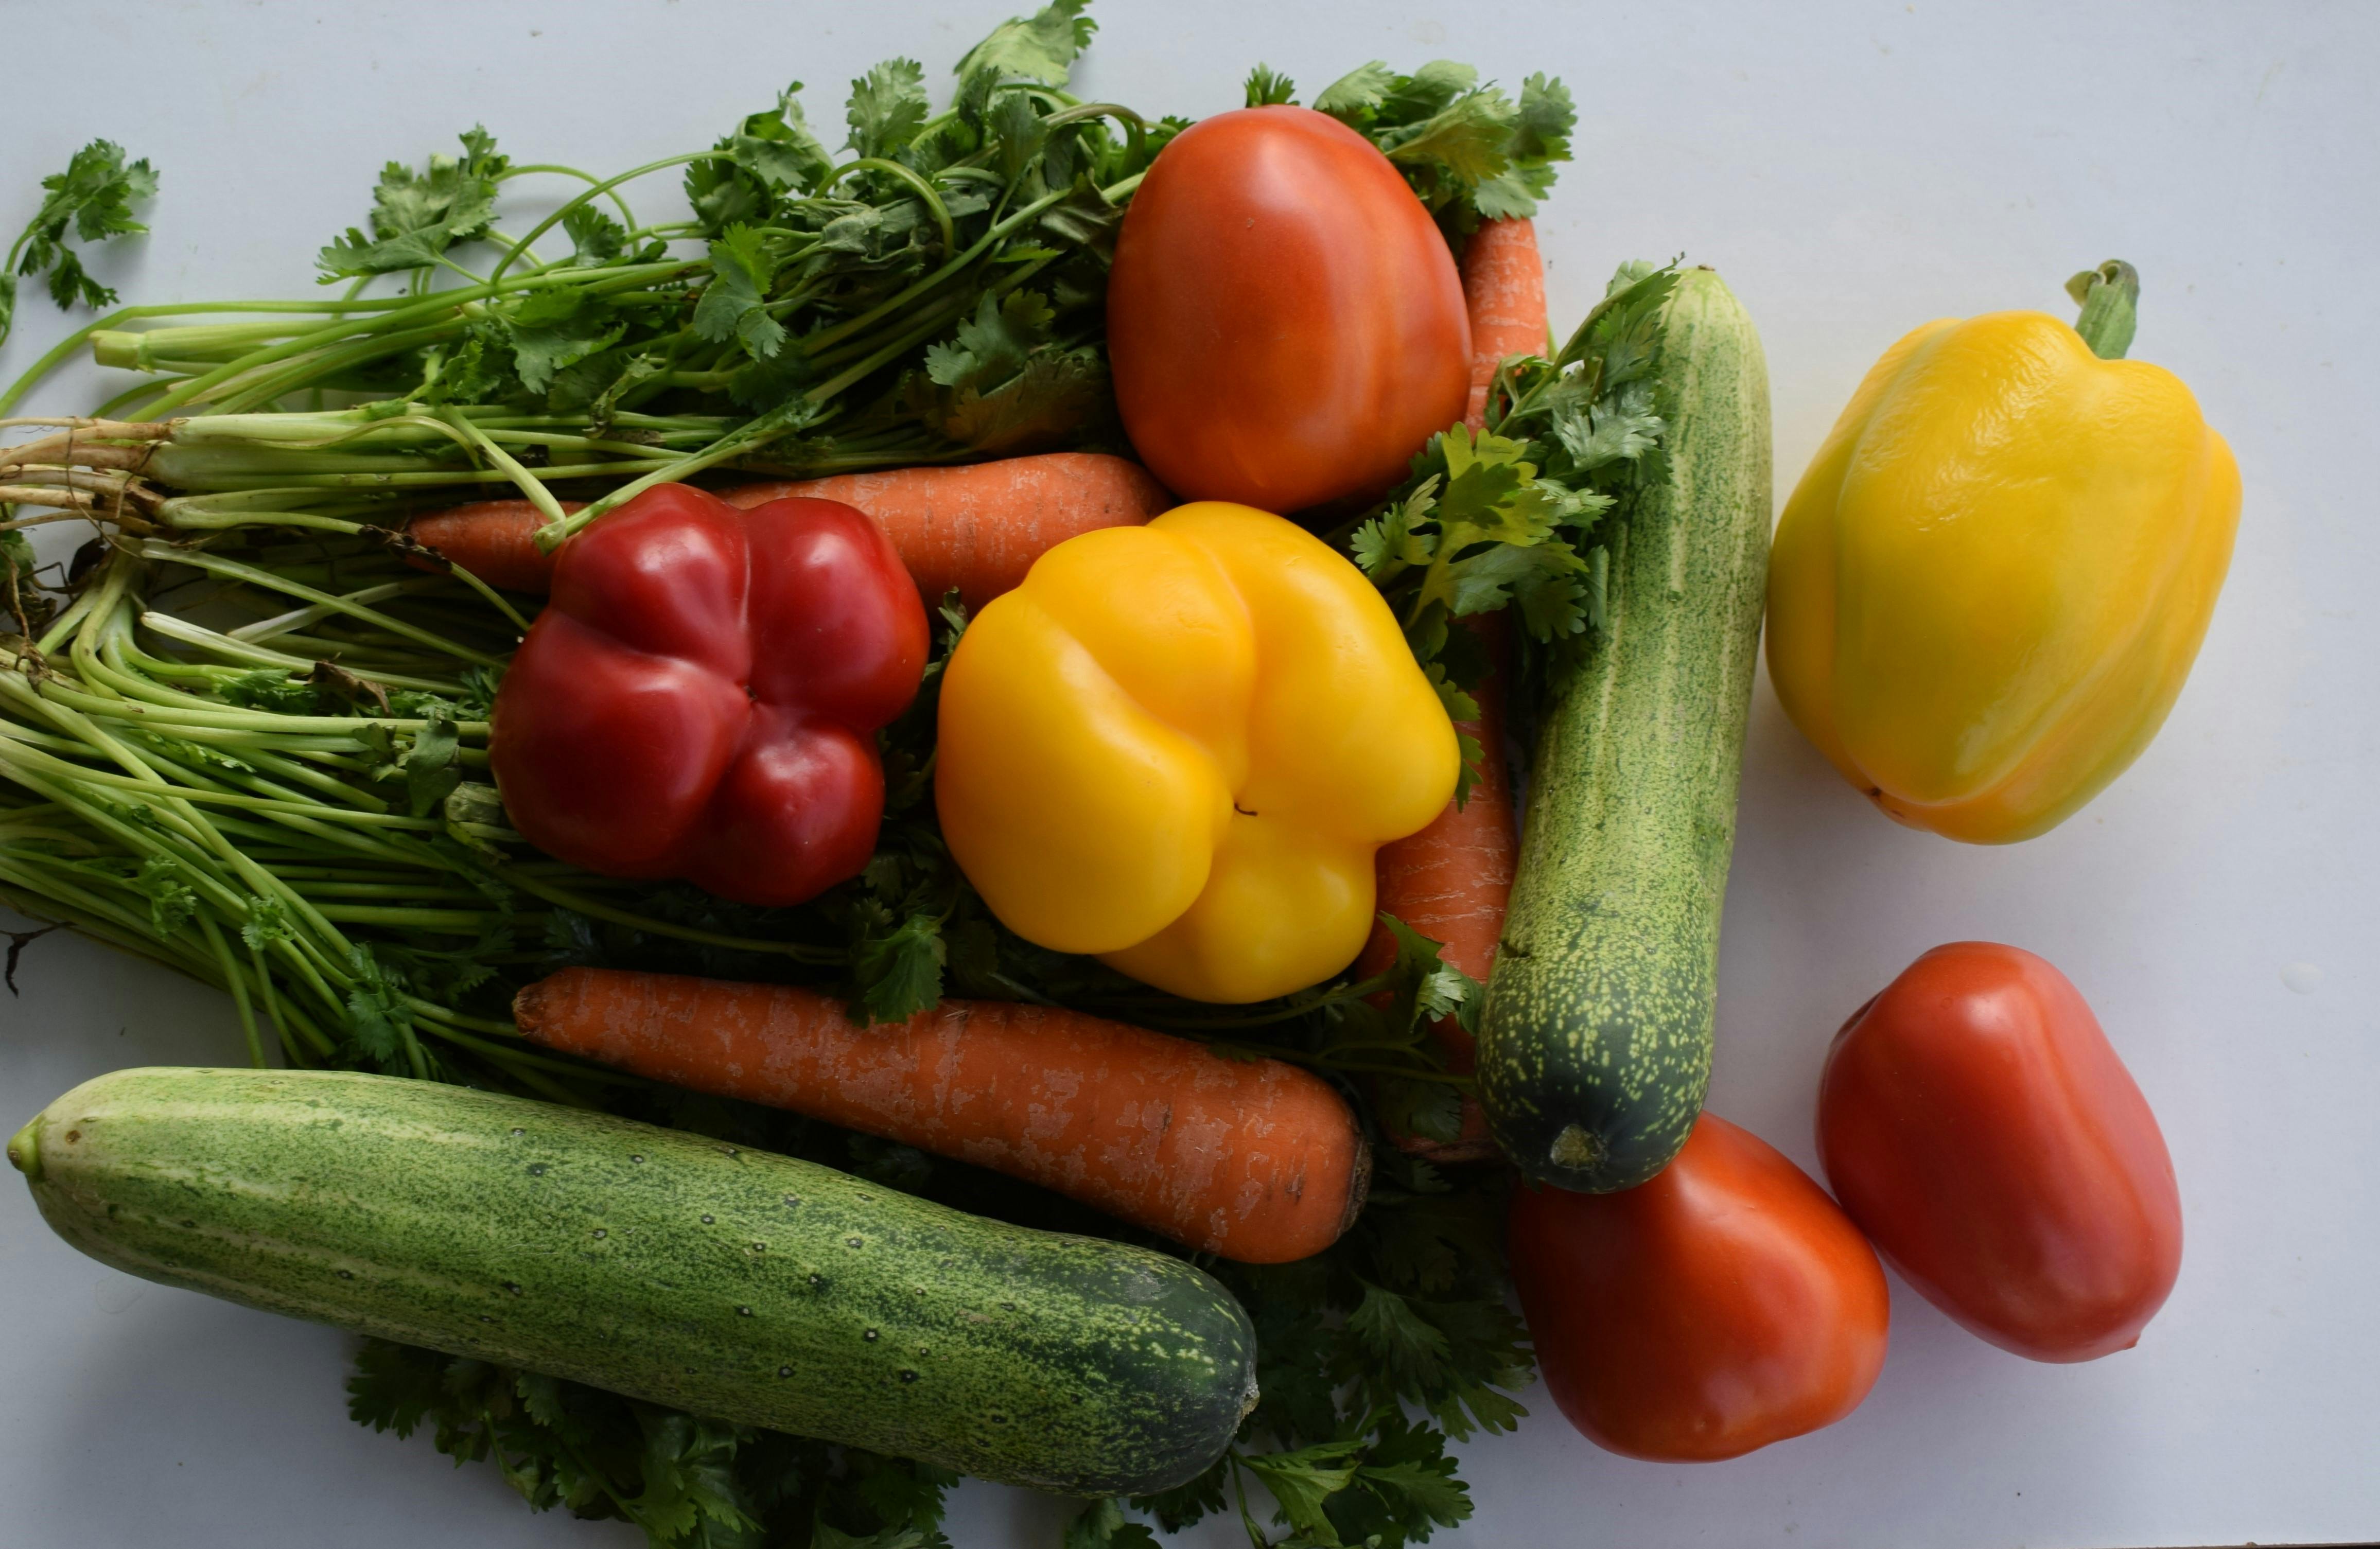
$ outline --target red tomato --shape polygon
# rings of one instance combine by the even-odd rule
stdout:
[[[2180,1266],[2181,1211],[2170,1158],[2153,1113],[2079,992],[2056,968],[2033,953],[1990,942],[1958,942],[1929,950],[1838,1032],[1821,1079],[1817,1130],[1823,1166],[1843,1205],[1902,1277],[1945,1313],[1989,1342],[2038,1361],[2079,1362],[2131,1347],[2168,1294]]]
[[[1509,1226],[1511,1265],[1547,1385],[1565,1417],[1594,1443],[1626,1456],[1670,1463],[1725,1459],[1829,1424],[1852,1411],[1872,1387],[1887,1352],[1888,1288],[1875,1253],[1836,1204],[1792,1162],[1754,1135],[1706,1111],[1677,1158],[1650,1181],[1624,1192],[1598,1194],[1523,1187],[1514,1193]]]
[[[1109,345],[1116,394],[1130,437],[1152,473],[1186,500],[1229,500],[1280,513],[1383,490],[1397,480],[1427,437],[1462,420],[1468,394],[1470,332],[1459,275],[1447,244],[1397,170],[1366,138],[1326,115],[1302,107],[1278,105],[1225,112],[1185,129],[1158,155],[1129,205],[1118,239],[1108,292]]]

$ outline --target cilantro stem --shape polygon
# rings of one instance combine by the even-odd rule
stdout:
[[[557,208],[535,226],[521,240],[520,248],[525,248],[564,220],[572,210],[583,206],[598,195],[609,193],[623,184],[654,172],[703,160],[733,160],[732,152],[722,149],[684,154],[655,161],[596,183]],[[498,262],[488,278],[491,285],[503,278],[519,247]]]
[[[937,224],[945,254],[954,253],[958,250],[954,224],[946,205],[931,184],[915,171],[896,162],[879,157],[861,157],[832,171],[819,188],[816,197],[823,197],[826,192],[852,174],[868,171],[889,175],[907,185],[925,203]]]
[[[477,448],[508,476],[528,500],[550,523],[564,523],[566,514],[549,489],[500,446],[488,433],[479,429],[467,418],[451,410],[441,411],[438,419],[453,428],[456,434]]]
[[[698,260],[672,260],[612,268],[504,276],[503,263],[487,282],[405,298],[372,322],[373,329],[387,331],[515,291],[543,285],[577,285],[600,293],[606,286],[635,288],[702,269]],[[201,395],[238,374],[308,353],[356,332],[345,320],[324,327],[310,330],[192,380],[150,410],[149,417],[198,401]]]
[[[533,163],[509,167],[497,178],[499,182],[531,174],[548,174],[570,176],[598,187],[599,191],[609,193],[614,207],[619,211],[625,226],[632,232],[639,229],[637,216],[623,197],[614,190],[601,188],[601,180],[593,175],[574,167],[556,163]]]
[[[771,941],[727,936],[680,926],[605,904],[584,894],[530,876],[515,865],[492,865],[493,874],[522,891],[589,917],[625,926],[647,933],[731,950],[788,957],[795,961],[824,965],[843,962],[845,954],[838,950],[788,941]]]
[[[212,912],[200,911],[197,917],[211,952],[217,958],[242,1026],[252,1068],[263,1069],[266,1064],[261,1037],[243,974],[233,960]]]
[[[500,669],[504,663],[500,658],[455,642],[394,616],[252,566],[195,550],[182,549],[151,540],[142,551],[144,557],[190,566],[304,599],[424,645],[446,656],[484,667]]]

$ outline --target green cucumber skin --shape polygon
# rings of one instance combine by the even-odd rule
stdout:
[[[1654,383],[1656,408],[1667,423],[1664,464],[1606,523],[1610,556],[1607,635],[1549,682],[1532,773],[1517,872],[1479,1035],[1480,1093],[1493,1135],[1526,1177],[1585,1192],[1626,1189],[1653,1178],[1682,1148],[1705,1100],[1711,1059],[1719,919],[1732,844],[1742,751],[1765,598],[1772,477],[1767,375],[1758,337],[1743,309],[1713,271],[1687,271],[1668,305]]]
[[[1253,1329],[1235,1300],[1191,1265],[1143,1248],[990,1223],[808,1163],[606,1116],[431,1083],[352,1073],[180,1069],[120,1070],[62,1095],[10,1145],[50,1226],[83,1253],[140,1277],[360,1332],[558,1375],[699,1413],[930,1461],[998,1482],[1088,1496],[1144,1493],[1189,1481],[1221,1455],[1256,1395]]]

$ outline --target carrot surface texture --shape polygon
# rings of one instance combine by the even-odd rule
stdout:
[[[1381,847],[1376,857],[1377,907],[1442,947],[1441,960],[1484,984],[1492,970],[1517,858],[1517,834],[1512,791],[1501,748],[1504,733],[1503,666],[1507,657],[1504,616],[1490,613],[1456,622],[1482,635],[1498,667],[1471,694],[1480,711],[1477,720],[1457,723],[1486,750],[1476,780],[1461,807],[1451,804],[1420,832]],[[1475,1096],[1462,1099],[1458,1136],[1448,1142],[1390,1129],[1390,1138],[1406,1152],[1442,1163],[1487,1159],[1498,1154]],[[1475,1064],[1475,1040],[1450,1015],[1431,1025],[1453,1073],[1469,1074]],[[1385,971],[1396,959],[1395,940],[1377,925],[1354,970],[1359,979]]]
[[[525,988],[514,1001],[518,1028],[531,1041],[676,1085],[786,1109],[1026,1180],[1193,1248],[1246,1263],[1293,1262],[1329,1248],[1360,1212],[1369,1179],[1369,1151],[1349,1105],[1319,1077],[1281,1061],[1229,1059],[1192,1042],[1057,1008],[951,998],[901,1024],[856,1025],[838,1001],[801,988],[576,967]]]
[[[1532,221],[1526,217],[1487,221],[1469,239],[1460,264],[1473,341],[1472,377],[1465,422],[1475,433],[1483,427],[1487,396],[1499,365],[1509,356],[1545,355],[1549,347],[1543,268]]]
[[[1171,495],[1139,465],[1105,454],[1057,453],[964,466],[917,467],[803,480],[757,483],[722,491],[722,498],[742,509],[794,495],[835,500],[860,509],[884,527],[929,606],[955,587],[970,610],[1015,587],[1038,555],[1076,534],[1102,527],[1142,524],[1173,504]],[[408,524],[407,535],[492,586],[533,594],[547,591],[555,560],[534,542],[544,517],[525,499],[476,502],[420,515]],[[565,502],[565,513],[577,512],[583,502]]]
[[[1505,617],[1491,613],[1456,621],[1483,636],[1493,667],[1471,694],[1480,711],[1477,720],[1457,724],[1486,751],[1478,779],[1462,807],[1451,805],[1427,829],[1379,850],[1376,864],[1378,908],[1443,946],[1441,959],[1483,983],[1490,974],[1514,874],[1518,838],[1512,792],[1502,752],[1509,640]],[[1498,368],[1510,356],[1541,354],[1548,347],[1543,274],[1532,221],[1524,218],[1488,221],[1470,237],[1461,268],[1473,337],[1472,385],[1465,423],[1475,435],[1483,427],[1487,400]],[[1405,1151],[1444,1163],[1485,1159],[1497,1154],[1478,1102],[1463,1097],[1457,1138],[1449,1142],[1391,1131],[1391,1139]],[[1439,1019],[1432,1028],[1456,1074],[1475,1069],[1475,1039],[1453,1017]],[[1384,927],[1376,927],[1357,967],[1359,976],[1381,973],[1395,960],[1395,943]]]

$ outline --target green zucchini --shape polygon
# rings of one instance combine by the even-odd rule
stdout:
[[[786,1430],[1059,1493],[1100,1496],[1157,1491],[1191,1480],[1221,1455],[1256,1397],[1253,1329],[1232,1296],[1192,1265],[1139,1247],[989,1222],[811,1164],[628,1120],[427,1082],[348,1072],[173,1069],[120,1070],[67,1092],[7,1144],[51,1227],[83,1253],[140,1277],[364,1333],[559,1375],[708,1416]]]
[[[1606,626],[1593,645],[1556,664],[1546,684],[1517,870],[1478,1036],[1479,1091],[1493,1136],[1530,1180],[1592,1192],[1629,1188],[1656,1175],[1682,1146],[1705,1098],[1710,1067],[1719,918],[1732,842],[1741,755],[1762,614],[1772,501],[1767,375],[1757,333],[1714,271],[1687,270],[1665,305],[1653,374],[1654,406],[1666,423],[1662,454],[1598,530],[1610,551]]]

